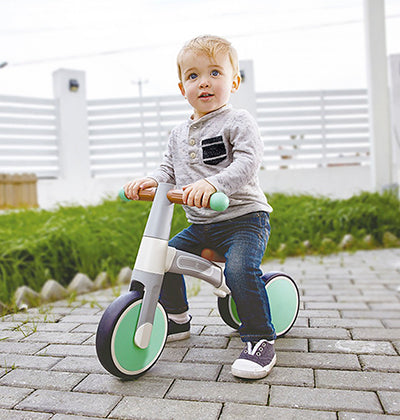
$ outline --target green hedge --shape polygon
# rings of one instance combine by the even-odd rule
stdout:
[[[98,206],[80,207],[62,207],[54,211],[34,210],[13,211],[0,215],[0,300],[9,304],[17,287],[26,284],[38,292],[46,280],[53,278],[66,286],[77,272],[85,273],[94,279],[99,272],[107,271],[114,280],[122,267],[133,265],[150,207],[150,203],[125,203],[109,200]],[[366,247],[362,240],[367,233],[373,235],[376,247],[383,246],[384,233],[388,231],[400,238],[400,201],[393,195],[388,193],[382,195],[365,193],[347,200],[333,200],[308,196],[288,196],[280,194],[270,195],[269,200],[274,208],[271,218],[272,231],[266,257],[297,255],[307,252],[315,253],[333,251],[344,235],[350,232],[357,239],[354,248]],[[172,235],[188,225],[182,207],[176,205],[172,231]],[[325,238],[330,238],[335,246],[325,247]],[[309,241],[309,248],[304,247],[304,241]]]

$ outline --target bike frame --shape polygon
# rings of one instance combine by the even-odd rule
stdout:
[[[167,196],[168,192],[174,188],[174,184],[160,183],[157,188],[135,263],[132,274],[130,287],[132,291],[136,281],[144,285],[144,295],[134,339],[135,344],[142,349],[147,348],[150,342],[155,313],[162,285],[164,274],[168,272],[192,276],[207,282],[215,287],[214,293],[220,297],[224,297],[231,293],[226,285],[223,268],[213,262],[196,255],[173,248],[168,246],[174,205]]]

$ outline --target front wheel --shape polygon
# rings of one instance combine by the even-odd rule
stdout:
[[[96,338],[96,351],[100,362],[107,371],[114,375],[124,379],[133,379],[143,374],[155,364],[161,354],[166,342],[168,326],[168,322],[166,312],[159,302],[157,306],[149,346],[144,349],[139,348],[134,342],[134,337],[139,317],[142,301],[142,294],[136,291],[132,291],[119,297],[107,308],[102,317],[98,326]]]
[[[263,275],[262,278],[265,284],[265,288],[268,296],[271,314],[271,319],[275,329],[277,337],[282,337],[291,329],[297,319],[300,302],[299,292],[296,284],[290,276],[281,272],[271,272]],[[218,307],[220,315],[226,324],[235,329],[239,328],[241,324],[237,311],[236,305],[231,295],[229,295],[224,298],[218,298]]]

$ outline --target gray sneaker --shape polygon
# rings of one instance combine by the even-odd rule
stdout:
[[[238,359],[236,359],[232,366],[231,371],[234,376],[246,379],[258,379],[263,378],[269,374],[276,362],[276,356],[274,348],[274,345],[264,339],[255,343],[247,342],[245,348],[241,353]]]

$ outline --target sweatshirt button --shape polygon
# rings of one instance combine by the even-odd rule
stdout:
[[[195,152],[191,152],[190,155],[190,156],[193,160],[196,156],[196,153]]]
[[[189,144],[193,146],[197,143],[196,142],[194,139],[190,139]]]

